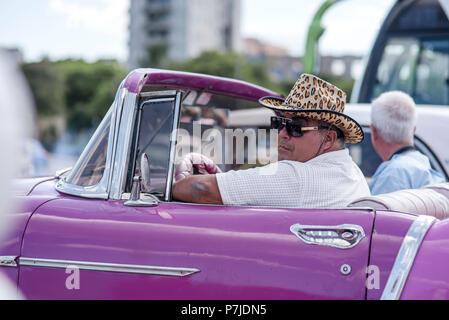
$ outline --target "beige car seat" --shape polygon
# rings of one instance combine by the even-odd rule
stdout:
[[[352,202],[347,206],[352,207],[369,207],[378,210],[391,210],[412,213],[422,215],[427,215],[435,217],[439,219],[444,219],[449,217],[449,183],[439,183],[441,184],[429,185],[420,189],[412,189],[400,190],[395,192],[360,198]]]

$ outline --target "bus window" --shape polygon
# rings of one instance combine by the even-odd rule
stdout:
[[[449,41],[446,39],[438,39],[422,40],[420,43],[417,39],[405,38],[391,38],[385,47],[385,49],[377,71],[377,79],[373,87],[372,100],[384,92],[394,90],[399,90],[407,93],[412,96],[417,104],[436,104],[445,105],[449,104]]]
[[[388,43],[385,48],[382,58],[377,71],[377,79],[373,91],[373,99],[384,92],[392,90],[400,90],[412,95],[414,85],[413,81],[414,75],[414,70],[418,59],[419,47],[419,42],[414,39],[392,38]]]
[[[449,72],[449,41],[446,39],[439,39],[437,40],[422,41],[422,48],[416,74],[416,87],[414,97],[417,104],[436,104],[449,105],[449,90],[448,86]]]
[[[406,92],[414,99],[417,104],[441,105],[449,105],[449,0],[396,0],[388,14],[377,37],[367,63],[363,76],[357,80],[351,99],[352,102],[369,103],[383,93],[387,91],[398,90]]]

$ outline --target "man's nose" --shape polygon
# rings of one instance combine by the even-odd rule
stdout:
[[[290,137],[287,132],[285,125],[279,132],[278,130],[278,138],[281,138],[290,139]]]

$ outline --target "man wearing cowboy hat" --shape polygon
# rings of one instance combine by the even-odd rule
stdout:
[[[271,127],[278,130],[278,162],[257,168],[219,173],[209,161],[204,161],[203,166],[212,175],[189,175],[184,172],[178,176],[182,178],[173,184],[173,197],[178,200],[188,202],[233,205],[250,205],[307,208],[336,208],[345,206],[357,198],[369,196],[370,192],[365,178],[344,147],[344,143],[360,143],[364,137],[363,132],[359,124],[344,113],[346,98],[345,93],[333,85],[313,75],[302,74],[285,100],[273,97],[264,97],[259,100],[260,104],[275,111],[276,115],[271,118]]]

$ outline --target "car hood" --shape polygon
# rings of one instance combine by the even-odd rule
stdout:
[[[34,188],[41,183],[48,181],[54,180],[56,178],[54,177],[49,176],[51,177],[46,176],[48,177],[39,177],[27,178],[17,179],[13,181],[12,186],[12,194],[16,196],[25,196],[29,195]]]

